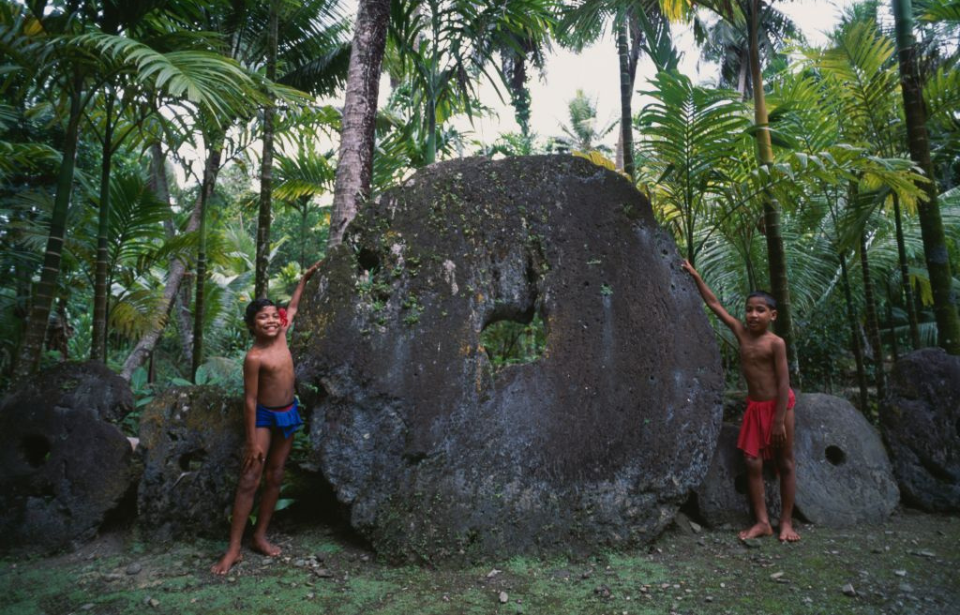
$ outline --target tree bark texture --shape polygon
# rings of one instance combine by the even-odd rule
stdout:
[[[102,148],[102,161],[97,245],[94,292],[94,303],[90,357],[92,361],[106,362],[107,305],[109,292],[107,280],[108,276],[108,243],[110,208],[110,181],[112,166],[112,156],[113,124],[112,117],[113,97],[108,95],[105,110],[105,123]]]
[[[628,27],[626,15],[618,17],[617,24],[617,43],[620,71],[621,123],[621,136],[623,163],[623,169],[632,182],[635,178],[635,171],[632,128],[632,111],[631,107],[633,88],[632,81],[630,77],[630,65],[628,35]]]
[[[275,107],[272,101],[263,108],[263,150],[261,166],[259,209],[256,244],[255,284],[254,297],[259,298],[266,297],[268,292],[268,270],[270,250],[270,232],[272,213],[272,176],[274,152],[274,127]],[[266,78],[271,81],[276,81],[278,44],[279,0],[271,0],[267,42]]]
[[[780,225],[780,213],[779,206],[766,189],[762,194],[771,291],[777,302],[777,331],[785,341],[792,385],[800,387],[800,380],[799,366],[793,329],[792,314],[785,255]],[[758,36],[760,5],[760,0],[752,0],[749,20],[749,48],[751,79],[753,87],[758,158],[761,165],[768,167],[774,162],[758,47]]]
[[[390,0],[360,0],[357,16],[344,103],[341,140],[335,183],[328,247],[332,248],[340,244],[347,226],[357,213],[359,201],[369,197],[372,177],[375,136],[375,122],[379,91],[380,72],[385,47],[390,8]]]
[[[65,236],[65,227],[71,198],[81,115],[81,78],[77,77],[70,95],[70,108],[64,141],[61,167],[58,174],[56,194],[52,211],[48,239],[40,279],[33,293],[30,310],[12,379],[18,381],[38,369],[48,325],[49,316],[55,298]]]
[[[917,61],[916,43],[913,31],[913,13],[911,0],[893,0],[892,5],[895,21],[901,84],[907,127],[908,145],[911,158],[923,171],[929,181],[922,185],[928,200],[917,203],[926,263],[934,300],[934,311],[938,329],[938,344],[951,354],[960,356],[960,318],[957,307],[957,298],[952,288],[952,272],[938,200],[938,188],[931,159],[924,105]]]

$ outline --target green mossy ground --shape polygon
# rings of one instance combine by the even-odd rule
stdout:
[[[205,540],[160,545],[139,543],[135,530],[115,531],[71,554],[47,558],[0,560],[0,611],[3,615],[156,613],[359,614],[609,614],[730,613],[735,614],[960,613],[960,518],[904,511],[882,526],[840,530],[801,525],[802,543],[784,546],[769,538],[750,548],[737,542],[734,531],[706,530],[696,535],[670,530],[647,550],[576,559],[514,558],[468,569],[433,569],[411,566],[391,566],[329,528],[305,526],[288,517],[279,519],[276,538],[284,549],[284,556],[271,560],[249,552],[227,578],[215,578],[207,571],[225,543]],[[841,589],[851,583],[858,595],[846,596]]]

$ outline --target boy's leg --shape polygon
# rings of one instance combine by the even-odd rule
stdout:
[[[756,520],[755,525],[739,533],[739,539],[744,540],[770,535],[773,533],[766,508],[763,479],[763,462],[760,458],[744,455],[748,476],[748,493],[752,511]]]
[[[241,543],[244,530],[252,508],[256,492],[259,485],[265,462],[255,461],[251,466],[242,471],[237,487],[232,515],[228,549],[222,559],[210,569],[214,574],[225,575],[236,562],[241,560]],[[271,437],[270,430],[266,428],[256,428],[255,436],[262,450],[269,450]]]
[[[273,434],[272,446],[269,451],[264,472],[264,483],[256,525],[251,540],[252,547],[265,555],[275,556],[282,552],[280,548],[267,541],[266,532],[279,496],[286,461],[292,449],[294,434],[286,439],[280,430]]]
[[[794,438],[794,426],[795,418],[793,409],[788,409],[785,418],[785,424],[786,438],[783,446],[776,449],[776,455],[779,471],[782,514],[781,513],[779,539],[783,541],[794,542],[801,539],[794,529],[792,517],[796,488],[795,464],[793,448]]]

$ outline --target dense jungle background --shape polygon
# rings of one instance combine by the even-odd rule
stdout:
[[[954,0],[850,4],[825,47],[812,47],[774,1],[707,2],[504,0],[471,2],[424,0],[347,4],[331,0],[155,0],[129,3],[110,0],[2,1],[0,17],[0,388],[56,361],[93,359],[129,378],[141,405],[163,388],[195,381],[241,389],[240,364],[250,341],[241,320],[242,307],[256,294],[286,299],[303,269],[339,242],[352,212],[343,208],[348,165],[338,165],[338,147],[355,135],[342,94],[363,73],[347,74],[351,50],[366,34],[383,39],[372,80],[388,82],[386,104],[375,110],[372,170],[353,192],[372,198],[427,164],[460,156],[577,155],[620,171],[648,196],[659,220],[733,313],[751,288],[768,287],[781,302],[779,331],[788,341],[793,379],[801,389],[841,393],[872,417],[891,362],[912,349],[940,344],[953,354],[960,352],[955,273],[960,267],[960,135],[959,6]],[[583,91],[569,102],[569,118],[555,136],[530,132],[530,87],[551,48],[583,48],[600,40],[619,46],[622,117],[607,124],[597,117],[595,99]],[[481,84],[492,82],[514,111],[519,130],[482,143],[453,123],[492,112],[477,96]],[[527,361],[544,341],[542,321],[485,331],[487,351],[496,365]],[[711,81],[696,83],[676,70],[679,55],[671,34],[678,24],[692,25],[701,56],[719,66]],[[730,334],[718,327],[730,389],[743,388]],[[637,64],[654,64],[659,72],[651,81],[635,82]],[[618,135],[616,149],[603,145],[606,135]],[[136,429],[136,413],[126,420],[132,436]]]

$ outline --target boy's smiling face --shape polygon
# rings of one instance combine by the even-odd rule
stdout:
[[[268,305],[257,312],[254,318],[253,328],[253,332],[256,337],[274,337],[281,332],[282,326],[280,315],[276,306]]]
[[[753,333],[763,333],[776,318],[778,312],[774,309],[771,309],[762,297],[750,297],[746,303],[746,325],[748,330]]]

